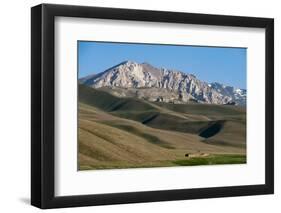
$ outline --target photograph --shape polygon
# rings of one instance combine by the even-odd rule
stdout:
[[[31,7],[29,28],[31,60],[25,60],[30,67],[30,75],[23,74],[28,78],[30,97],[7,95],[18,102],[18,97],[30,101],[30,131],[20,128],[30,135],[29,155],[31,159],[28,171],[30,179],[30,204],[41,209],[112,205],[142,203],[202,199],[211,199],[246,196],[250,202],[241,199],[251,209],[256,203],[251,195],[267,195],[275,193],[274,180],[274,126],[275,121],[274,102],[274,20],[272,11],[265,18],[250,10],[245,14],[229,11],[222,14],[209,4],[202,4],[204,13],[198,13],[198,7],[179,10],[171,7],[153,7],[152,2],[148,7],[135,8],[128,5],[71,5],[42,3]],[[204,211],[210,211],[210,205],[201,205]],[[220,209],[224,210],[232,204],[226,204]],[[173,202],[175,206],[169,209],[176,209],[179,202]],[[198,210],[197,200],[193,210]],[[9,107],[18,105],[7,102]],[[9,76],[4,82],[11,83]],[[233,208],[233,212],[244,210]],[[6,42],[11,50],[11,42]],[[213,208],[218,211],[216,203]],[[27,42],[16,42],[23,45]]]
[[[183,166],[236,164],[246,164],[246,104],[247,100],[246,79],[246,62],[247,48],[229,47],[196,46],[163,44],[122,43],[115,42],[77,41],[78,73],[78,170],[137,168]]]

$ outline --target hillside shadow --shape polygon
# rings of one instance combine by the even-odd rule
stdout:
[[[220,132],[223,126],[223,122],[222,121],[218,121],[207,128],[200,133],[199,136],[206,138],[209,138],[215,135]]]

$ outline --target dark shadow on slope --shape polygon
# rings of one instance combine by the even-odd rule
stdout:
[[[215,135],[221,131],[224,123],[224,121],[218,121],[212,124],[202,131],[200,132],[199,136],[206,138],[209,138]]]
[[[157,113],[158,114],[154,114],[149,117],[147,117],[144,121],[143,119],[142,124],[146,124],[150,122],[156,118],[157,118],[159,114]]]

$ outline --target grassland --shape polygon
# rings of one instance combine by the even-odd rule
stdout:
[[[183,160],[177,160],[172,163],[174,163],[178,165],[185,166],[205,165],[224,164],[237,164],[246,163],[246,156],[244,155],[226,155],[220,154],[222,155],[212,155],[205,157],[199,157],[191,158]]]
[[[199,165],[246,163],[246,113],[245,108],[234,106],[228,106],[200,104],[193,103],[189,104],[178,104],[158,103],[132,98],[122,98],[116,97],[106,92],[80,85],[79,88],[79,148],[78,159],[79,170],[148,167],[176,166]]]

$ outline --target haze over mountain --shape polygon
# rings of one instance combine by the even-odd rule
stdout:
[[[235,88],[231,86],[227,86],[217,82],[209,83],[202,81],[192,74],[188,74],[181,71],[163,68],[157,68],[147,63],[138,63],[131,61],[125,61],[100,73],[90,75],[80,79],[79,82],[93,88],[99,88],[119,97],[135,97],[151,101],[174,103],[182,103],[193,102],[213,104],[225,104],[246,105],[246,101],[247,93],[245,89]]]

